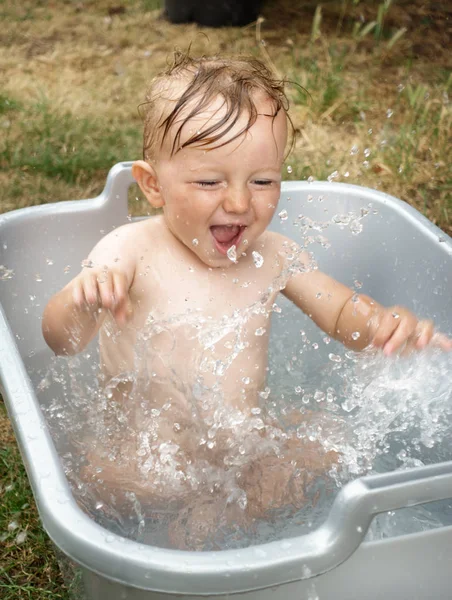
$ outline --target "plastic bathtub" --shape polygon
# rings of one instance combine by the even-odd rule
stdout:
[[[0,215],[0,264],[14,272],[0,280],[0,371],[1,389],[16,435],[45,530],[73,567],[77,581],[73,597],[91,600],[169,600],[180,598],[232,597],[245,600],[294,599],[374,600],[393,597],[399,600],[452,598],[452,526],[375,541],[364,541],[367,528],[377,513],[452,498],[452,462],[360,478],[344,486],[338,495],[325,522],[310,534],[236,550],[212,552],[187,552],[156,548],[113,535],[90,519],[75,503],[37,398],[36,383],[30,375],[36,355],[46,363],[52,357],[42,338],[39,319],[48,297],[68,280],[67,267],[74,273],[97,239],[128,219],[127,191],[132,181],[130,162],[113,166],[103,192],[95,199],[63,202],[23,209]],[[285,221],[276,215],[272,227],[290,236],[295,233],[294,219],[301,213],[319,221],[353,213],[364,228],[362,235],[354,235],[345,225],[329,228],[326,234],[333,246],[327,251],[319,247],[316,255],[320,266],[348,285],[355,279],[365,280],[365,291],[387,305],[396,301],[432,318],[445,333],[452,331],[452,240],[415,210],[389,195],[357,186],[322,182],[288,182],[283,185],[280,208],[288,211]],[[314,333],[314,326],[303,320],[303,328]],[[294,313],[293,319],[304,319]]]

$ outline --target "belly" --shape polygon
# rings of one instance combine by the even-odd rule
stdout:
[[[195,415],[200,410],[214,410],[218,404],[225,404],[246,411],[258,404],[258,392],[265,387],[268,345],[269,323],[268,315],[235,316],[217,320],[190,315],[182,315],[181,317],[148,321],[141,331],[133,335],[101,336],[101,354],[103,366],[107,379],[128,373],[136,400],[157,409],[170,405],[175,409]]]

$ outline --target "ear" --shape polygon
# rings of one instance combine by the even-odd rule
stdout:
[[[132,174],[149,203],[155,208],[161,208],[164,204],[164,200],[162,196],[155,169],[148,163],[142,160],[138,160],[133,163],[132,168]]]

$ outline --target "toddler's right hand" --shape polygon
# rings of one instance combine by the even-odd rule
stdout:
[[[72,281],[72,293],[74,304],[78,309],[92,311],[103,309],[110,311],[119,326],[124,326],[131,317],[133,312],[131,302],[129,296],[129,285],[125,273],[119,270],[113,270],[106,267],[92,267],[84,266],[82,272]]]

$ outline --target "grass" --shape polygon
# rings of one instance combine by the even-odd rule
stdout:
[[[161,18],[161,0],[130,0],[126,3],[110,0],[24,0],[20,2],[5,0],[0,5],[0,18],[5,25],[0,32],[0,69],[3,75],[0,96],[0,212],[44,202],[92,197],[101,191],[109,168],[116,162],[138,158],[141,152],[141,124],[137,109],[152,76],[164,67],[173,49],[191,46],[194,53],[248,53],[270,61],[280,74],[293,82],[288,88],[292,117],[298,132],[295,148],[287,162],[292,168],[290,179],[335,179],[383,190],[412,204],[452,235],[451,106],[450,41],[446,24],[451,10],[445,0],[430,5],[418,0],[379,0],[373,3],[356,0],[296,3],[291,0],[267,0],[261,21],[244,28],[198,29],[194,24],[174,26]],[[0,597],[4,600],[67,598],[50,543],[41,529],[21,461],[6,416],[0,412],[0,516],[1,556]],[[143,202],[132,200],[134,213],[147,210]],[[19,528],[7,528],[16,521]]]

